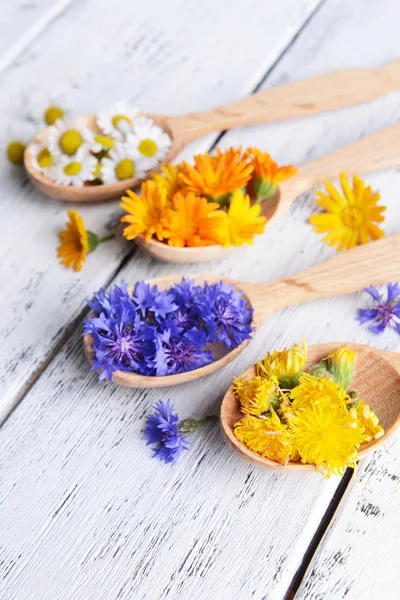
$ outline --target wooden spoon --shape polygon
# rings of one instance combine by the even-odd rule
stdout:
[[[214,283],[222,280],[228,284],[232,284],[244,293],[249,305],[254,309],[253,326],[257,329],[269,315],[285,307],[315,299],[356,292],[371,284],[376,285],[400,279],[400,233],[396,235],[359,247],[337,255],[325,262],[296,275],[279,280],[261,284],[250,284],[212,275],[191,275],[197,284]],[[114,374],[114,382],[122,386],[142,388],[151,387],[161,387],[185,383],[207,375],[228,364],[243,351],[249,340],[205,367],[179,374],[156,377],[118,371]],[[158,285],[160,290],[168,289],[175,283],[181,283],[181,274],[150,280],[150,285]],[[91,360],[93,352],[91,335],[85,335],[83,343],[86,356]]]
[[[182,149],[188,143],[211,132],[260,123],[309,115],[367,101],[372,100],[400,88],[400,60],[376,69],[355,68],[306,79],[263,91],[238,101],[213,109],[184,116],[171,117],[148,115],[172,137],[172,146],[164,161],[160,163],[155,171],[172,160]],[[47,195],[60,200],[83,202],[97,202],[119,198],[128,188],[132,188],[141,183],[139,179],[134,178],[114,184],[80,187],[56,185],[33,167],[31,149],[33,143],[43,142],[49,130],[44,130],[27,146],[24,159],[25,166],[29,176],[35,186]],[[94,115],[80,117],[93,131],[100,131],[96,128]]]
[[[357,352],[357,358],[355,375],[350,388],[356,391],[359,397],[369,404],[378,417],[381,424],[385,431],[381,438],[361,445],[359,452],[360,459],[372,452],[379,445],[385,442],[400,427],[400,354],[376,349],[368,346],[350,343],[334,343],[309,347],[307,352],[308,358],[305,370],[325,358],[333,351],[345,345]],[[233,427],[234,423],[243,418],[238,401],[233,394],[231,385],[222,402],[220,415],[222,428],[227,442],[242,458],[264,469],[278,471],[315,471],[315,465],[290,462],[283,466],[254,452],[236,438]],[[255,375],[255,365],[240,375],[241,379],[252,379]]]
[[[297,176],[282,183],[277,194],[272,198],[262,203],[262,214],[268,218],[267,226],[273,221],[284,214],[298,196],[326,180],[338,177],[341,171],[351,174],[376,170],[395,166],[400,164],[400,123],[384,129],[300,166]],[[142,235],[135,239],[137,244],[154,257],[165,262],[176,263],[199,263],[224,258],[237,249],[233,245],[225,249],[218,245],[196,248],[176,248],[153,239],[145,241]]]

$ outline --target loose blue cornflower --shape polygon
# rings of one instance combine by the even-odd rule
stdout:
[[[100,378],[112,379],[113,373],[118,370],[133,372],[151,376],[171,375],[199,368],[215,360],[209,345],[223,343],[227,349],[235,348],[251,336],[252,310],[248,308],[243,294],[221,282],[217,284],[200,286],[192,280],[183,278],[180,284],[175,284],[168,290],[161,291],[142,281],[136,284],[130,297],[125,283],[113,286],[109,292],[102,289],[87,303],[94,313],[84,324],[84,334],[90,334],[93,341],[93,368],[100,371]]]
[[[154,444],[153,451],[153,456],[158,458],[165,463],[170,463],[177,459],[183,451],[188,449],[189,445],[188,439],[184,436],[178,425],[179,418],[177,414],[173,412],[173,406],[168,398],[167,402],[160,401],[154,405],[154,414],[151,414],[146,417],[146,426],[143,432],[143,439],[147,440],[147,445]]]
[[[391,325],[400,333],[400,283],[387,283],[386,302],[374,286],[366,287],[364,291],[371,295],[376,304],[375,308],[367,309],[359,309],[357,320],[362,324],[368,323],[368,327],[370,331],[376,334],[382,333],[386,327]]]

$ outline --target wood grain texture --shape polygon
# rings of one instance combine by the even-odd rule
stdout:
[[[145,415],[154,401],[171,397],[182,418],[216,412],[233,374],[239,374],[267,350],[297,342],[305,335],[310,344],[348,340],[395,351],[399,346],[398,335],[390,331],[376,338],[353,321],[358,307],[368,304],[363,294],[320,300],[273,314],[240,358],[200,383],[159,391],[129,391],[98,382],[89,374],[77,332],[56,356],[3,427],[0,442],[0,597],[10,600],[98,599],[201,600],[205,598],[282,600],[338,484],[311,473],[306,482],[291,476],[256,472],[228,450],[217,427],[202,430],[194,438],[191,450],[171,469],[155,461],[139,436]],[[180,114],[213,106],[216,94],[220,103],[245,95],[273,63],[316,3],[268,3],[263,20],[259,3],[242,3],[240,13],[205,4],[208,18],[200,20],[187,3],[170,3],[165,25],[145,13],[127,26],[132,3],[118,15],[117,4],[96,3],[103,20],[93,21],[93,34],[86,27],[94,3],[84,2],[58,27],[54,26],[5,78],[10,97],[0,99],[6,122],[22,108],[19,99],[22,73],[31,94],[55,85],[70,84],[72,102],[82,114],[93,110],[94,98],[111,98],[111,90],[120,89],[120,96],[138,100],[149,111]],[[0,264],[1,281],[8,281],[8,300],[2,305],[4,358],[8,360],[6,399],[15,398],[34,371],[55,348],[82,308],[82,297],[110,280],[127,250],[116,244],[99,249],[80,276],[62,271],[51,254],[57,229],[65,220],[65,206],[51,205],[15,177],[11,183],[5,170],[1,172],[2,195],[2,248],[7,259]],[[376,66],[400,56],[397,4],[387,0],[380,2],[326,2],[268,76],[263,87],[354,65]],[[278,161],[303,163],[397,120],[400,114],[398,93],[368,105],[289,123],[279,123],[230,132],[219,144],[253,144],[269,150]],[[312,233],[307,221],[314,208],[311,194],[298,199],[287,214],[250,248],[213,265],[212,272],[255,283],[280,278],[312,266],[335,254]],[[398,233],[400,177],[396,170],[368,175],[367,182],[380,189],[388,207],[385,233]],[[117,273],[128,281],[184,272],[182,265],[162,265],[139,253]],[[94,231],[119,216],[108,207],[81,210]],[[209,138],[185,150],[185,158],[210,146]],[[386,559],[371,543],[375,565]],[[190,265],[186,272],[204,272],[204,265]],[[16,250],[16,226],[24,243]],[[51,231],[43,231],[42,222],[53,222]],[[46,48],[57,52],[42,62]],[[207,50],[211,38],[218,50]],[[239,47],[232,31],[240,32]],[[43,79],[36,80],[39,67]]]
[[[49,91],[63,92],[78,115],[89,113],[117,99],[128,99],[152,113],[183,113],[248,94],[291,39],[318,2],[290,0],[284,7],[267,5],[260,8],[255,0],[246,0],[234,11],[226,12],[223,5],[207,0],[203,7],[210,17],[199,22],[193,6],[183,0],[175,0],[168,11],[157,9],[157,1],[141,5],[139,16],[136,3],[122,1],[115,7],[106,0],[87,0],[72,4],[63,17],[53,23],[2,77],[2,86],[8,91],[0,99],[0,106],[6,127],[0,132],[0,148],[11,135],[15,122],[30,125],[28,117],[32,107],[46,101]],[[70,272],[60,266],[56,257],[57,233],[66,221],[66,206],[51,201],[33,189],[27,179],[3,160],[0,164],[0,232],[2,256],[11,257],[0,262],[0,281],[8,281],[7,292],[0,300],[0,329],[3,340],[8,340],[0,348],[0,381],[3,391],[0,406],[0,421],[5,417],[71,330],[82,313],[85,299],[97,288],[108,283],[118,269],[122,261],[135,247],[120,240],[102,246],[93,254],[81,274]],[[82,206],[81,213],[90,229],[100,233],[114,228],[122,213],[118,206],[102,205],[93,210]],[[222,49],[216,62],[214,49],[203,42],[215,35],[215,25],[223,19],[225,27],[217,36]],[[269,36],[253,34],[266,19],[276,25]],[[187,153],[209,149],[212,137],[188,149]],[[231,53],[237,50],[236,39],[240,36],[244,46],[233,65]],[[243,18],[248,25],[243,29]]]

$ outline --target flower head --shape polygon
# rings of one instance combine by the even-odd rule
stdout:
[[[366,187],[364,181],[356,174],[353,179],[353,187],[351,187],[346,174],[341,172],[340,178],[343,194],[341,194],[333,184],[328,181],[325,182],[326,192],[317,191],[316,203],[327,211],[313,216],[309,219],[316,233],[326,234],[323,239],[329,246],[336,247],[339,251],[350,249],[359,244],[364,244],[378,239],[385,234],[377,224],[384,221],[383,213],[387,207],[377,205],[380,198],[379,192],[373,192],[370,186]]]
[[[263,360],[258,362],[256,366],[256,370],[258,375],[269,378],[275,376],[283,387],[291,389],[298,384],[299,378],[305,366],[307,357],[307,344],[304,339],[301,347],[295,343],[291,349],[285,349],[282,351],[275,351],[266,354]]]
[[[238,189],[233,193],[227,213],[225,222],[216,227],[217,235],[218,233],[224,248],[230,245],[239,246],[245,244],[252,245],[254,234],[262,234],[265,228],[266,218],[260,215],[260,205],[251,205],[249,196],[244,194],[242,190]]]
[[[70,268],[72,268],[76,271],[80,271],[88,253],[90,251],[89,246],[88,234],[83,219],[76,210],[68,209],[69,220],[66,224],[67,230],[59,232],[60,245],[57,249],[57,256],[61,259],[61,263]]]
[[[24,161],[24,154],[26,146],[24,143],[18,140],[12,140],[8,145],[6,150],[7,156],[11,163],[18,165],[22,165]]]
[[[128,136],[128,143],[135,148],[142,166],[147,170],[151,169],[165,158],[171,146],[172,141],[171,137],[149,119],[139,121],[134,124],[133,133]]]
[[[64,120],[59,119],[51,126],[47,141],[49,149],[54,155],[63,154],[71,157],[75,155],[79,149],[88,149],[93,142],[93,135],[89,129],[76,119],[68,118]]]
[[[223,153],[217,148],[215,157],[207,153],[200,155],[194,157],[194,167],[185,162],[183,164],[184,168],[180,176],[181,180],[184,185],[185,191],[194,193],[200,196],[204,196],[211,200],[219,202],[221,204],[225,203],[231,192],[238,189],[246,186],[251,176],[253,167],[246,162],[243,158],[241,149],[231,148]]]
[[[212,351],[205,349],[207,339],[205,333],[195,327],[183,334],[175,337],[171,335],[171,331],[167,330],[157,335],[157,348],[155,360],[156,376],[170,375],[185,372],[205,366],[213,361]]]
[[[164,166],[160,168],[161,173],[153,173],[151,177],[153,181],[155,181],[159,187],[165,189],[166,193],[166,197],[168,201],[171,201],[173,197],[182,187],[182,183],[179,177],[179,173],[180,173],[182,169],[179,165],[175,167],[172,163],[168,163],[164,168]]]
[[[238,440],[244,443],[248,448],[264,457],[284,465],[289,461],[291,453],[291,446],[288,433],[287,426],[281,422],[275,411],[271,408],[271,416],[259,417],[248,415],[234,424],[234,433]]]
[[[135,150],[130,144],[119,142],[108,152],[108,154],[102,161],[102,178],[105,184],[110,184],[124,181],[134,177],[140,179],[144,177],[144,168],[139,159]]]
[[[375,308],[365,309],[359,309],[357,319],[360,324],[368,323],[368,329],[376,334],[382,333],[386,327],[391,325],[400,333],[400,283],[387,283],[386,300],[381,296],[376,288],[372,285],[364,290],[371,296],[375,304]]]
[[[128,213],[121,218],[121,222],[129,224],[124,229],[123,236],[129,240],[133,239],[143,233],[147,242],[154,233],[160,241],[164,239],[166,234],[166,230],[162,223],[162,219],[165,214],[166,205],[166,192],[153,181],[147,181],[142,184],[140,196],[131,190],[127,190],[127,195],[122,198],[121,208]]]
[[[354,372],[356,357],[356,353],[349,348],[343,347],[332,352],[326,359],[328,369],[332,375],[334,381],[338,383],[346,390],[347,390],[351,382]]]
[[[257,202],[272,197],[276,192],[281,182],[297,174],[297,170],[293,165],[278,166],[267,152],[263,152],[256,148],[248,148],[245,153],[245,157],[249,160],[254,169],[252,175],[251,186],[257,198]]]
[[[282,400],[282,395],[278,388],[278,382],[276,378],[267,379],[257,376],[248,381],[237,379],[233,380],[233,391],[235,396],[239,401],[243,412],[246,414],[258,415],[266,412],[272,408],[278,410]]]
[[[283,415],[287,418],[291,418],[291,416],[314,403],[318,403],[324,399],[332,405],[336,404],[345,407],[349,397],[344,389],[337,383],[327,378],[314,376],[308,373],[302,373],[298,380],[298,385],[290,391],[290,398],[291,402],[289,406],[285,406]]]
[[[117,102],[105,109],[100,111],[96,114],[96,122],[100,129],[112,137],[119,140],[123,140],[126,135],[133,130],[133,124],[138,112],[137,108],[124,102]]]
[[[83,186],[87,181],[91,181],[95,178],[94,171],[98,160],[93,156],[82,146],[74,156],[61,155],[57,161],[51,164],[47,171],[49,178],[57,184],[64,185]],[[48,156],[45,149],[42,153],[42,161],[52,160],[51,155]]]
[[[166,463],[172,462],[179,458],[182,452],[188,449],[189,445],[188,439],[183,435],[179,428],[178,422],[179,418],[177,414],[173,412],[173,406],[168,398],[167,402],[160,401],[153,406],[154,414],[151,414],[146,417],[146,426],[143,432],[143,439],[147,440],[147,445],[154,444],[153,455]]]
[[[225,214],[219,210],[219,203],[208,202],[205,198],[197,197],[191,191],[185,196],[178,192],[173,198],[172,203],[172,209],[167,211],[163,220],[163,224],[167,232],[165,235],[168,240],[169,245],[177,247],[194,247],[214,245],[218,238],[215,229],[219,217],[221,222],[225,222]]]
[[[362,429],[362,442],[368,442],[381,437],[384,433],[383,427],[379,424],[379,420],[377,416],[371,409],[369,405],[362,400],[359,400],[356,405],[350,408],[350,412],[352,417],[357,420],[358,424]]]

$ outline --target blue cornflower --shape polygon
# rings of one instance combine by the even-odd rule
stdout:
[[[234,285],[227,285],[221,281],[221,283],[210,285],[206,282],[204,292],[197,300],[200,313],[209,331],[209,343],[216,343],[221,342],[225,344],[227,348],[233,348],[239,346],[245,339],[250,339],[253,328],[251,327],[253,310],[248,308],[247,303],[241,291],[235,291]]]
[[[357,319],[361,324],[370,323],[368,326],[369,330],[377,334],[382,333],[386,327],[392,324],[399,334],[400,332],[400,283],[393,284],[389,282],[387,286],[386,302],[373,285],[365,289],[371,296],[376,303],[376,307],[371,309],[359,309]]]
[[[169,293],[165,290],[158,293],[154,298],[153,305],[151,309],[156,319],[160,317],[165,320],[167,314],[171,313],[179,307],[174,302],[174,298],[173,294]]]
[[[99,315],[102,313],[107,317],[113,314],[113,310],[115,313],[115,308],[119,301],[124,298],[128,299],[129,297],[127,287],[125,281],[121,280],[121,286],[115,285],[107,292],[101,288],[98,292],[94,293],[92,300],[87,300],[88,305],[95,313]]]
[[[154,299],[158,291],[157,286],[149,287],[151,286],[143,281],[141,281],[136,283],[132,296],[132,301],[137,311],[141,313],[144,318],[146,311],[152,310],[154,303]]]
[[[181,310],[190,309],[193,305],[195,301],[197,296],[203,291],[201,286],[195,286],[195,280],[183,277],[181,283],[182,284],[175,284],[171,291],[174,297],[175,302]]]
[[[173,412],[173,406],[168,398],[167,402],[160,401],[154,405],[154,414],[151,414],[146,417],[146,427],[143,433],[143,439],[147,440],[147,445],[154,444],[153,451],[153,456],[166,463],[172,462],[180,456],[183,450],[187,450],[189,446],[188,440],[182,433],[179,428],[178,422],[179,418],[177,414]]]
[[[186,372],[192,370],[205,366],[213,361],[212,352],[205,348],[207,341],[207,336],[205,332],[193,328],[178,337],[172,336],[170,329],[156,335],[157,343],[157,348],[154,362],[157,376],[169,375]]]

